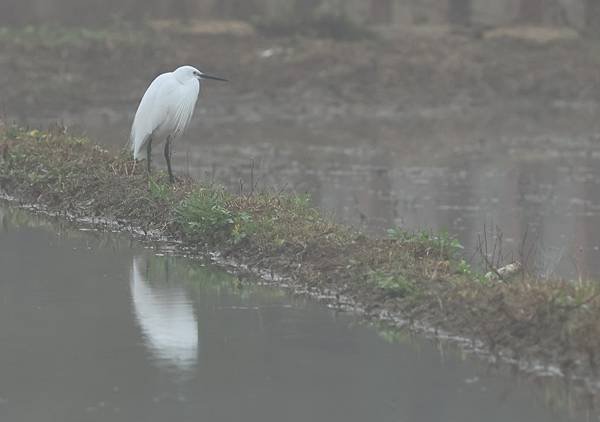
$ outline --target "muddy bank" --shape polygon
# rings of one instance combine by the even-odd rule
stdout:
[[[164,238],[176,241],[190,253],[202,255],[218,251],[221,260],[234,260],[256,274],[281,275],[297,289],[328,296],[337,306],[359,306],[369,318],[397,320],[418,326],[436,327],[458,335],[479,340],[491,353],[518,360],[535,360],[554,365],[569,377],[583,376],[595,380],[596,361],[600,348],[597,322],[600,312],[597,283],[584,281],[544,280],[524,274],[505,282],[490,282],[464,262],[460,245],[444,234],[411,233],[398,229],[390,230],[388,238],[374,239],[332,222],[308,204],[307,198],[276,192],[235,195],[215,185],[200,185],[186,178],[171,186],[162,172],[148,179],[140,166],[135,167],[126,154],[116,155],[86,140],[61,131],[43,132],[4,127],[0,135],[0,190],[17,202],[35,205],[71,219],[81,218],[102,223],[103,219],[117,222],[123,230],[135,229],[151,238]]]

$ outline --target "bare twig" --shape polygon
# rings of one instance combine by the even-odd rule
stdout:
[[[478,235],[478,248],[480,252],[480,255],[484,262],[487,270],[491,271],[493,273],[497,276],[499,280],[504,281],[504,279],[492,262],[490,262],[489,258],[486,252],[487,250],[487,237],[488,236],[484,235],[483,245],[482,242],[481,235]]]
[[[254,167],[255,163],[253,158],[251,159],[250,178],[250,183],[251,187],[250,196],[253,196],[255,188],[254,179]]]

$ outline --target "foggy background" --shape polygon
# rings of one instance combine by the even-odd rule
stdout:
[[[306,17],[327,13],[343,15],[357,23],[395,26],[417,24],[504,25],[517,22],[524,23],[566,25],[582,30],[595,29],[600,18],[600,5],[594,0],[358,0],[158,0],[141,1],[135,0],[78,1],[74,0],[4,0],[0,6],[0,22],[4,24],[45,23],[92,24],[96,25],[108,22],[115,18],[137,21],[150,18],[170,18],[185,19],[205,17],[247,20],[280,18],[285,16]]]

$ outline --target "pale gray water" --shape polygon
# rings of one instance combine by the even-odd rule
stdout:
[[[497,226],[504,234],[506,253],[517,252],[525,232],[538,249],[529,265],[543,275],[554,272],[572,278],[600,277],[600,108],[596,75],[595,51],[582,40],[563,52],[557,44],[484,44],[499,55],[490,63],[477,36],[454,37],[454,30],[439,33],[439,25],[473,23],[475,32],[480,25],[549,24],[596,31],[599,3],[590,1],[522,1],[518,7],[514,0],[475,2],[460,0],[429,2],[398,0],[346,1],[183,0],[147,1],[12,0],[0,3],[0,21],[4,25],[71,23],[91,29],[112,22],[115,27],[145,18],[182,18],[180,28],[189,27],[188,18],[257,20],[289,16],[308,16],[325,4],[359,22],[409,29],[394,35],[421,47],[407,50],[406,61],[397,59],[393,41],[369,52],[356,44],[356,58],[335,58],[337,47],[346,52],[344,43],[330,44],[324,40],[307,44],[276,38],[198,35],[196,39],[160,37],[167,46],[109,47],[74,48],[69,42],[54,49],[20,49],[9,42],[0,53],[0,115],[37,128],[60,121],[102,143],[121,148],[126,143],[135,108],[146,87],[156,75],[186,62],[230,78],[230,84],[206,83],[191,128],[175,147],[175,172],[224,184],[231,190],[249,189],[253,180],[259,188],[310,193],[314,204],[334,214],[338,222],[351,223],[380,236],[393,225],[413,230],[446,230],[459,238],[471,255],[484,226]],[[440,54],[447,36],[453,38],[457,56]],[[435,62],[422,68],[430,77],[417,78],[424,61],[422,55],[428,51]],[[464,58],[466,79],[451,72]],[[423,30],[439,34],[430,41],[415,35]],[[408,82],[397,86],[386,75],[399,75]],[[155,164],[164,167],[161,150],[157,144]],[[551,75],[535,73],[541,68],[552,69]],[[71,43],[79,34],[66,29]],[[478,50],[483,63],[470,57]],[[412,69],[410,54],[420,65]],[[572,66],[577,72],[563,72]],[[361,79],[373,71],[373,78]]]
[[[400,88],[377,79],[364,87],[360,79],[310,78],[321,67],[329,66],[323,55],[316,63],[302,59],[320,50],[318,42],[310,47],[275,39],[254,38],[247,44],[238,38],[199,38],[193,41],[180,40],[164,51],[177,51],[179,43],[199,44],[197,57],[189,45],[173,57],[163,57],[163,49],[148,55],[124,48],[115,52],[65,48],[49,55],[6,47],[0,54],[0,89],[7,95],[0,102],[0,115],[41,129],[58,121],[114,149],[124,147],[138,101],[154,76],[186,61],[231,78],[230,84],[204,83],[196,112],[188,132],[176,143],[173,161],[176,173],[226,185],[231,191],[249,191],[253,181],[258,188],[310,193],[314,204],[333,214],[338,221],[352,224],[380,236],[389,228],[399,226],[411,230],[449,231],[465,245],[467,257],[473,253],[484,225],[502,230],[507,254],[517,253],[524,235],[538,247],[529,265],[543,275],[554,272],[572,279],[600,276],[600,107],[595,83],[555,77],[538,81],[521,95],[497,98],[480,86],[457,86],[446,92],[419,85]],[[371,58],[393,74],[397,73],[395,55],[387,46]],[[587,58],[562,52],[544,67],[551,68],[559,61],[583,60],[581,74],[596,74]],[[518,84],[518,71],[512,79],[499,76],[489,82]],[[160,145],[154,147],[156,166],[165,167]],[[498,56],[499,61],[517,60],[510,48]],[[362,69],[363,63],[350,62],[347,71]],[[337,58],[335,68],[345,68],[343,58]],[[462,40],[476,49],[479,42]],[[282,78],[273,87],[268,80]],[[531,49],[541,54],[547,47]],[[574,43],[573,51],[585,46]],[[356,55],[365,54],[357,46]]]
[[[428,113],[424,110],[379,117],[369,114],[359,119],[360,110],[336,117],[334,110],[324,106],[319,117],[298,118],[286,114],[284,110],[260,110],[252,115],[252,103],[235,106],[231,115],[220,102],[236,99],[218,96],[227,89],[211,87],[201,104],[188,132],[176,146],[173,160],[176,173],[223,184],[233,191],[250,191],[252,180],[258,189],[283,190],[310,194],[315,205],[333,214],[338,221],[351,224],[380,236],[389,228],[399,226],[410,230],[447,231],[460,239],[468,257],[474,252],[483,229],[498,227],[504,236],[506,259],[512,254],[518,257],[523,237],[536,246],[529,260],[530,268],[545,276],[554,273],[568,277],[598,277],[600,270],[600,124],[597,118],[600,107],[557,104],[480,110],[443,108]],[[45,118],[37,117],[29,110],[16,118],[35,127],[59,120],[103,143],[118,146],[125,145],[135,103],[113,109],[82,106],[80,113],[63,113],[50,110],[38,110],[49,115]],[[165,167],[161,147],[155,147],[155,166]]]
[[[121,236],[83,232],[0,207],[0,420],[13,421],[235,421],[458,421],[572,421],[597,419],[581,407],[578,415],[574,413],[575,404],[556,386],[532,383],[512,376],[502,369],[490,371],[479,360],[465,357],[450,348],[443,353],[434,343],[407,335],[395,336],[398,342],[385,341],[391,336],[361,325],[350,315],[340,315],[311,300],[293,297],[281,290],[240,283],[222,271],[182,258],[158,256]]]

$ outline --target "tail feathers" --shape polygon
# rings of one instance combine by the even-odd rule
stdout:
[[[151,135],[141,136],[136,136],[135,132],[132,131],[130,138],[130,146],[135,160],[143,160],[146,158],[146,154],[144,153],[144,149]]]

